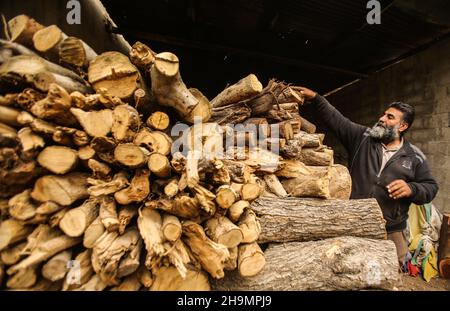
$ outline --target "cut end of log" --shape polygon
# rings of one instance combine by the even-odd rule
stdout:
[[[260,272],[264,267],[266,263],[265,259],[264,254],[258,244],[255,242],[250,244],[243,244],[239,246],[238,255],[238,264],[239,274],[244,277],[249,277],[254,276]]]
[[[40,30],[35,33],[33,37],[34,46],[38,51],[42,52],[46,52],[51,49],[55,47],[60,40],[61,42],[62,36],[62,32],[60,28],[55,25],[51,25]]]
[[[39,155],[37,159],[39,164],[53,173],[58,174],[65,174],[72,170],[77,165],[78,159],[77,151],[63,146],[49,146],[44,149]]]
[[[167,77],[172,77],[176,75],[178,73],[179,69],[179,61],[178,57],[174,54],[169,52],[163,52],[156,55],[154,65],[157,70],[163,75]]]

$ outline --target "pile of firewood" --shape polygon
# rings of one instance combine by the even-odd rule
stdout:
[[[227,88],[210,101],[197,89],[187,88],[181,78],[178,57],[170,52],[156,53],[142,43],[136,43],[128,56],[112,51],[98,54],[80,39],[66,35],[55,25],[46,27],[22,14],[8,21],[8,40],[0,40],[0,216],[0,288],[38,290],[137,290],[144,287],[153,290],[209,290],[210,280],[215,279],[213,288],[230,288],[226,275],[244,277],[250,282],[262,274],[265,265],[280,264],[279,252],[263,253],[260,243],[318,240],[348,235],[364,238],[385,239],[385,231],[381,211],[374,200],[350,200],[351,180],[346,167],[333,164],[333,151],[323,144],[324,135],[315,133],[315,126],[300,116],[298,111],[304,100],[295,86],[271,79],[264,88],[253,73]],[[380,252],[374,259],[377,263],[385,261],[386,271],[392,267],[380,247],[358,240],[351,246],[369,253]],[[317,244],[306,246],[319,251],[312,258],[339,256],[335,248],[353,240],[344,238],[331,252]],[[285,259],[283,265],[300,270],[292,260]],[[263,289],[280,288],[257,281]],[[393,281],[383,267],[383,280]],[[321,199],[296,199],[289,196]],[[393,252],[389,244],[384,251]],[[357,285],[364,288],[367,281]]]

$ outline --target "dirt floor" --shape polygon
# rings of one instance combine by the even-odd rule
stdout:
[[[402,278],[402,285],[398,289],[401,291],[450,291],[450,279],[436,278],[431,279],[430,282],[426,282],[421,276],[413,277],[403,273]]]

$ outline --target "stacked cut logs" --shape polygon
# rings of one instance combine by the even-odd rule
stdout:
[[[304,100],[297,87],[272,79],[264,88],[255,75],[251,74],[225,89],[210,102],[198,89],[187,87],[181,77],[178,57],[170,52],[157,53],[138,41],[127,56],[114,51],[98,54],[81,39],[66,35],[56,25],[44,26],[24,14],[8,21],[9,41],[0,40],[0,288],[35,290],[209,290],[213,279],[214,288],[233,288],[232,278],[245,278],[251,284],[257,278],[265,278],[276,260],[286,269],[297,266],[271,245],[267,256],[260,247],[262,243],[322,240],[321,249],[311,260],[342,258],[347,259],[343,245],[349,249],[362,248],[380,269],[382,282],[369,283],[359,280],[337,288],[388,287],[393,277],[391,266],[392,245],[373,247],[369,239],[385,239],[385,231],[380,209],[374,201],[350,200],[351,182],[347,168],[333,163],[333,151],[323,144],[324,135],[315,133],[316,127],[297,113]],[[316,246],[292,244],[294,252],[303,254]],[[358,261],[355,279],[367,272],[367,265]],[[345,235],[357,236],[355,241],[325,240]],[[256,282],[268,289],[279,285]],[[188,124],[179,132],[177,121]],[[324,274],[312,283],[320,283]],[[336,273],[330,265],[328,273]]]

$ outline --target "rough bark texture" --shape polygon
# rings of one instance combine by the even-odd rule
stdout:
[[[375,199],[349,200],[327,200],[292,198],[260,198],[252,203],[251,208],[256,214],[261,225],[262,230],[258,242],[262,243],[271,242],[306,241],[323,239],[346,235],[360,237],[379,239],[386,239],[385,222],[380,208]]]
[[[272,244],[265,252],[266,264],[263,270],[254,277],[244,278],[234,271],[228,274],[224,280],[212,281],[212,289],[217,290],[238,290],[256,291],[271,290],[275,291],[314,290],[348,290],[377,289],[392,290],[400,283],[396,250],[394,243],[388,240],[384,241],[345,236],[318,241],[302,242],[295,242],[280,244]]]

